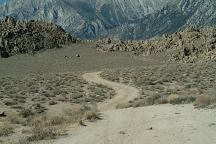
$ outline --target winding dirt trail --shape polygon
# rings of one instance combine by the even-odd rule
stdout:
[[[118,104],[127,102],[139,96],[138,92],[139,93],[138,89],[137,89],[133,87],[122,84],[109,81],[101,78],[100,75],[101,72],[96,72],[92,73],[87,73],[83,75],[83,78],[89,82],[91,82],[104,85],[109,87],[113,89],[116,93],[116,94],[113,99],[105,101],[104,103],[99,104],[98,108],[99,108],[100,111],[104,111],[111,110],[115,109]]]
[[[162,105],[152,106],[140,108],[133,108],[117,110],[116,111],[115,106],[119,103],[125,102],[138,96],[138,90],[132,87],[108,81],[103,79],[99,76],[99,72],[94,73],[88,73],[83,76],[87,81],[105,85],[110,87],[114,89],[117,93],[114,99],[101,104],[99,108],[103,111],[103,119],[95,123],[88,123],[88,127],[81,127],[75,130],[71,131],[70,135],[60,139],[53,142],[56,144],[204,144],[216,144],[216,110],[198,110],[193,108],[193,105]]]

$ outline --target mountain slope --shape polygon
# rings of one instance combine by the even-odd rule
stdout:
[[[141,0],[107,0],[109,1],[101,0],[36,0],[10,0],[7,4],[0,6],[0,17],[11,15],[18,19],[27,20],[33,19],[45,21],[53,22],[61,26],[69,32],[77,37],[91,39],[98,37],[106,37],[110,36],[125,39],[144,39],[177,31],[184,28],[189,25],[193,24],[202,26],[211,25],[211,26],[216,24],[216,0]]]
[[[18,19],[27,20],[35,19],[40,20],[50,21],[62,26],[64,28],[69,32],[81,38],[93,38],[99,34],[103,32],[107,32],[111,29],[121,25],[129,20],[136,20],[140,19],[149,14],[155,13],[157,11],[163,8],[170,0],[124,0],[126,1],[118,0],[111,0],[107,1],[103,0],[36,0],[38,1],[32,0],[10,0],[9,3],[0,7],[0,16],[4,16],[9,15],[13,16]]]
[[[115,28],[111,31],[105,34],[103,34],[107,37],[114,37],[126,39],[147,39],[156,36],[160,36],[164,34],[170,34],[177,31],[181,30],[190,25],[205,26],[214,26],[216,23],[216,1],[212,0],[182,0],[177,4],[170,4],[165,7],[157,12],[153,14],[150,14],[146,16],[138,21],[130,21],[129,23],[125,23]]]

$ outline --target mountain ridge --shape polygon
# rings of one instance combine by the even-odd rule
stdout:
[[[169,34],[180,30],[190,25],[207,26],[216,24],[216,2],[213,0],[156,0],[110,0],[106,1],[102,0],[39,0],[36,1],[32,0],[28,1],[24,0],[10,0],[8,3],[0,6],[0,18],[9,15],[21,20],[37,20],[49,22],[53,22],[63,27],[68,32],[82,39],[94,39],[100,37],[114,37],[127,40],[130,39],[146,39],[157,36],[160,36],[164,34]]]

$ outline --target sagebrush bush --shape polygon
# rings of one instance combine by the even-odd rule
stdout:
[[[3,136],[8,136],[13,133],[14,133],[14,128],[15,130],[14,126],[8,123],[4,123],[1,127],[0,125],[0,137]]]
[[[204,108],[212,104],[216,103],[216,98],[214,98],[210,96],[206,95],[204,95],[197,97],[197,98],[194,104],[194,106],[197,108]]]
[[[28,138],[29,141],[33,141],[44,140],[51,139],[55,139],[56,137],[61,135],[61,131],[57,128],[48,126],[44,126],[42,125],[40,126],[36,126],[32,128],[32,135],[29,137]]]
[[[10,123],[15,124],[23,124],[24,123],[24,119],[19,115],[16,113],[10,113],[9,115],[8,113],[7,119]]]
[[[93,122],[97,120],[100,120],[101,118],[99,114],[100,113],[98,113],[94,111],[88,111],[90,112],[86,112],[85,115],[85,119],[89,121]]]
[[[199,108],[203,108],[216,103],[216,89],[214,88],[210,88],[212,89],[209,89],[207,94],[203,95],[202,95],[198,97],[197,98],[194,104],[195,107]]]

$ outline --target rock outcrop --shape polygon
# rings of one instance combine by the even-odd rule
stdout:
[[[52,23],[48,23],[36,21],[31,21],[27,22],[23,21],[19,21],[13,20],[15,19],[11,17],[7,17],[1,21],[0,22],[0,51],[1,57],[6,58],[17,54],[26,53],[33,54],[38,51],[43,49],[47,49],[58,48],[63,44],[69,43],[72,42],[76,42],[76,39],[74,38],[70,35],[65,32],[61,27],[56,25]]]
[[[98,40],[97,44],[96,45],[97,49],[103,51],[120,51],[131,52],[136,55],[141,55],[145,56],[154,55],[162,53],[168,57],[170,62],[171,61],[175,61],[188,63],[192,63],[200,61],[210,61],[208,60],[215,61],[216,59],[216,28],[210,27],[203,28],[199,28],[194,26],[191,26],[180,32],[176,32],[170,35],[165,35],[161,37],[157,37],[144,41],[122,41],[114,39],[106,39]]]

